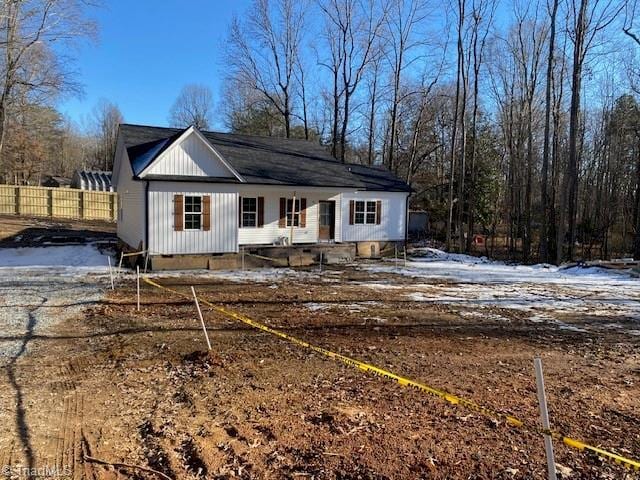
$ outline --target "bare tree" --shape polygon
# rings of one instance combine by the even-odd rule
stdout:
[[[636,165],[636,174],[634,200],[634,235],[633,250],[634,258],[640,258],[640,153]],[[640,47],[640,35],[634,29],[634,22],[636,14],[638,10],[637,0],[629,0],[625,10],[625,15],[623,27],[623,33],[633,40],[637,47]],[[631,87],[638,93],[634,78]]]
[[[16,96],[28,97],[32,103],[52,100],[63,92],[78,91],[79,87],[73,80],[72,62],[61,54],[61,50],[52,48],[53,43],[65,44],[69,46],[81,38],[91,36],[95,31],[95,24],[85,18],[86,3],[81,0],[1,0],[0,5],[0,51],[2,58],[0,65],[0,171],[2,171],[2,150],[5,142],[7,118]]]
[[[398,111],[402,99],[400,94],[402,86],[402,77],[404,70],[425,57],[423,52],[418,55],[410,56],[411,51],[426,44],[424,39],[417,35],[417,29],[423,24],[427,14],[427,3],[423,0],[394,0],[386,19],[386,33],[389,38],[387,53],[391,67],[392,85],[392,96],[389,122],[390,126],[388,152],[386,162],[390,170],[395,171],[395,154],[397,133]]]
[[[196,84],[190,84],[183,87],[170,110],[169,120],[171,125],[175,127],[186,127],[192,125],[200,129],[206,130],[210,128],[213,110],[213,96],[208,86]]]
[[[462,133],[460,159],[460,163],[463,161],[465,153],[465,124],[467,81],[464,45],[466,22],[466,0],[457,0],[456,13],[457,17],[456,34],[457,55],[456,82],[454,109],[451,138],[450,143],[450,161],[448,207],[448,213],[446,235],[446,247],[450,251],[452,244],[454,202],[454,187],[456,183],[456,166],[458,165],[456,151],[458,143],[458,127]],[[457,200],[458,204],[461,200],[458,196]],[[459,204],[457,208],[461,208]]]
[[[552,106],[552,86],[555,62],[556,21],[559,4],[559,0],[552,0],[552,7],[548,6],[550,26],[546,75],[545,96],[545,120],[544,127],[542,171],[541,187],[542,207],[543,213],[541,221],[540,244],[540,257],[543,262],[549,262],[549,223],[551,216],[551,204],[549,192],[549,169],[550,147],[551,114]]]
[[[347,134],[352,106],[352,98],[362,79],[372,59],[380,53],[375,47],[386,16],[386,11],[377,7],[376,2],[372,0],[327,0],[325,4],[321,2],[320,6],[327,20],[330,49],[338,49],[332,56],[331,68],[339,85],[334,87],[334,97],[342,100],[339,132],[334,128],[332,143],[338,143],[335,136],[339,136],[339,157],[341,161],[345,162]],[[338,110],[336,108],[333,116],[337,118]],[[336,66],[335,58],[341,59]],[[334,121],[334,127],[338,123]]]
[[[571,261],[574,257],[574,250],[576,238],[576,220],[578,196],[579,154],[578,146],[579,138],[579,120],[584,63],[597,35],[613,22],[623,9],[625,4],[612,0],[571,0],[571,16],[572,20],[569,33],[573,41],[573,62],[571,80],[571,97],[569,127],[569,150],[567,172],[568,185],[567,192],[567,230],[568,242],[567,255]]]
[[[299,51],[303,36],[304,21],[307,5],[305,1],[287,0],[254,0],[248,14],[246,23],[240,22],[236,17],[233,21],[228,42],[227,62],[236,80],[258,91],[282,116],[284,127],[284,136],[290,138],[294,103],[295,74],[299,59]]]
[[[117,134],[119,125],[124,121],[123,117],[119,109],[115,104],[103,99],[95,107],[93,113],[93,119],[96,141],[95,166],[109,172],[113,166],[117,142]]]
[[[473,239],[475,214],[476,168],[477,152],[477,142],[479,103],[479,96],[480,74],[483,64],[487,37],[492,26],[497,4],[496,0],[474,0],[472,7],[471,42],[472,61],[471,63],[473,76],[472,99],[471,135],[469,175],[471,184],[468,196],[468,214],[466,251],[470,251]]]

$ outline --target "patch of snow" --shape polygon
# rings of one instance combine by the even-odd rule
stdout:
[[[401,285],[396,285],[387,283],[371,282],[361,282],[363,283],[359,283],[359,285],[370,288],[375,289],[386,290],[401,289],[405,288]]]
[[[330,308],[331,308],[331,304],[321,303],[316,303],[313,302],[309,303],[305,303],[306,308],[310,310],[311,311],[317,311],[326,310]]]
[[[596,267],[583,268],[579,267],[566,268],[543,264],[530,266],[526,265],[512,265],[490,260],[484,257],[479,258],[460,254],[449,254],[433,248],[414,249],[414,254],[410,256],[405,267],[404,262],[391,259],[379,264],[360,265],[359,268],[377,273],[394,273],[415,278],[445,280],[452,282],[466,283],[497,284],[530,283],[563,284],[569,283],[596,287],[604,282],[610,285],[624,286],[630,284],[638,286],[640,282],[627,274]]]
[[[532,322],[547,323],[561,329],[581,332],[598,330],[607,319],[623,318],[634,321],[640,321],[640,281],[627,273],[595,267],[583,268],[578,267],[560,268],[545,264],[531,266],[506,264],[502,262],[456,254],[450,254],[431,248],[416,249],[404,267],[404,262],[387,261],[380,264],[368,264],[358,267],[373,273],[398,274],[414,279],[414,283],[394,282],[393,277],[381,284],[373,275],[371,280],[358,284],[365,288],[394,290],[413,301],[428,304],[446,304],[461,308],[460,315],[465,316],[485,316],[484,307],[490,307],[519,312],[518,316],[526,315]],[[579,315],[583,317],[602,318],[597,327],[591,325],[586,329],[558,320]]]
[[[387,323],[388,320],[384,318],[378,317],[365,317],[364,320],[369,321],[374,321],[378,323]]]
[[[307,279],[317,279],[321,277],[321,281],[332,282],[339,282],[339,278],[324,278],[325,272],[312,271],[308,270],[296,270],[289,268],[256,268],[258,269],[236,270],[181,270],[152,272],[147,275],[151,278],[158,277],[173,277],[190,276],[202,278],[218,279],[238,283],[267,283],[272,284],[269,288],[280,288],[275,282],[280,282],[289,279],[293,279],[303,281]]]
[[[327,310],[332,308],[336,308],[345,309],[352,313],[356,313],[361,312],[368,310],[370,306],[379,304],[379,302],[371,301],[362,301],[364,302],[351,303],[347,304],[339,303],[321,303],[311,302],[303,304],[311,311],[318,311]]]
[[[4,248],[0,248],[0,269],[13,268],[40,268],[59,267],[66,268],[71,267],[74,269],[80,268],[104,271],[108,269],[108,265],[106,256],[100,252],[96,246],[92,244],[87,245],[32,247]]]
[[[493,312],[489,312],[482,310],[462,310],[457,313],[463,317],[468,317],[481,318],[489,320],[500,321],[506,321],[506,322],[510,321],[508,318]]]

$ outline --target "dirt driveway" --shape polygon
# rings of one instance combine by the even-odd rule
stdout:
[[[545,478],[545,462],[540,438],[330,360],[204,309],[215,353],[209,357],[192,303],[144,285],[142,312],[135,312],[134,284],[127,280],[83,311],[52,326],[47,332],[28,335],[28,353],[4,358],[1,393],[0,465],[55,466],[70,478],[160,478],[155,474],[130,467],[110,467],[83,461],[83,455],[155,469],[172,478],[338,478],[342,479],[451,478]],[[171,276],[157,280],[185,292],[194,284],[201,296],[313,343],[455,393],[492,408],[536,423],[538,418],[532,360],[536,354],[543,357],[553,426],[568,434],[633,458],[640,458],[640,339],[620,328],[585,328],[584,315],[563,313],[562,323],[531,321],[531,312],[491,305],[461,305],[444,301],[425,302],[417,293],[437,298],[439,288],[452,290],[456,284],[412,280],[401,274],[349,268],[331,271],[241,275]],[[557,461],[564,478],[636,478],[622,468],[556,444]],[[615,312],[613,317],[597,316],[601,324],[634,321]],[[24,335],[4,335],[3,343],[24,342]],[[395,288],[371,288],[371,284],[391,285]],[[459,293],[470,287],[459,283]]]

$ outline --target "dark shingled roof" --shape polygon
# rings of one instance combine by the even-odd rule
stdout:
[[[389,191],[412,191],[408,185],[385,168],[342,163],[334,158],[320,145],[303,140],[201,131],[210,143],[247,183],[256,184],[331,187],[346,187],[366,190]],[[171,145],[186,129],[181,129],[121,124],[120,133],[123,137],[133,171],[136,178],[159,155]],[[161,180],[222,182],[220,178],[205,178],[158,176],[147,178]]]

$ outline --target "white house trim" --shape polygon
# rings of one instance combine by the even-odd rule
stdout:
[[[245,181],[242,177],[223,157],[200,132],[196,127],[191,126],[164,151],[147,166],[139,175],[140,178],[144,178],[153,167],[159,163],[166,157],[186,139],[191,135],[195,135],[217,158],[232,175],[240,182],[245,183]]]

